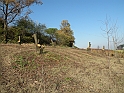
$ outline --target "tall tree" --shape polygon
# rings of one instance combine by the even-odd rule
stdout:
[[[106,18],[104,22],[103,22],[105,26],[105,27],[106,28],[101,30],[104,31],[106,35],[106,36],[103,37],[107,38],[107,43],[108,43],[107,47],[108,45],[108,50],[110,49],[110,39],[112,32],[112,26],[110,24],[110,19],[108,19],[107,15]],[[108,52],[108,56],[109,54],[109,52]]]
[[[18,20],[17,20],[15,24],[17,27],[21,28],[21,30],[27,32],[32,32],[33,33],[34,32],[35,24],[32,20],[23,18],[22,18]],[[24,32],[20,32],[22,33]]]
[[[33,20],[23,18],[19,20],[16,22],[16,27],[20,28],[22,30],[18,33],[22,35],[23,39],[22,40],[26,42],[28,41],[29,42],[33,42],[29,40],[32,40],[32,35],[35,34],[38,40],[37,39],[38,43],[42,44],[45,43],[43,44],[48,44],[50,41],[48,36],[46,36],[46,31],[45,33],[46,27],[46,25],[44,24],[38,23],[33,21]]]
[[[32,34],[33,34],[33,30],[35,27],[35,25],[33,21],[29,19],[21,18],[23,19],[20,19],[15,22],[15,26],[12,26],[8,28],[8,37],[11,36],[12,31],[14,34],[13,34],[15,39],[14,39],[17,43],[17,39],[19,35],[21,38],[21,42],[25,43],[26,41],[26,43],[31,42],[33,41]],[[11,37],[10,39],[12,39]]]
[[[43,3],[39,0],[0,0],[0,11],[2,12],[1,16],[2,15],[4,22],[5,37],[5,40],[7,44],[7,39],[8,31],[7,33],[8,28],[8,24],[12,23],[17,17],[21,15],[22,12],[25,12],[23,10],[27,8],[27,11],[24,13],[25,15],[26,16],[31,13],[31,9],[30,11],[29,6],[30,6],[35,3],[37,4],[41,4]]]
[[[63,20],[61,23],[60,30],[57,31],[56,34],[58,44],[68,46],[70,45],[70,41],[74,41],[75,39],[73,35],[73,31],[72,31],[69,23],[68,20]]]
[[[69,35],[73,35],[73,32],[70,27],[70,22],[69,24],[68,20],[62,20],[60,28],[64,33]]]

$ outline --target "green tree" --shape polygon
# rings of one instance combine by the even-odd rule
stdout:
[[[59,29],[55,28],[49,28],[45,30],[45,31],[51,39],[56,39],[56,31]]]
[[[71,30],[70,23],[68,23],[68,20],[63,20],[61,23],[61,27],[60,25],[61,32],[62,30],[65,34],[69,35],[73,35],[73,31]]]
[[[35,31],[33,31],[37,28],[35,28],[35,24],[32,20],[23,18],[21,19],[16,21],[15,26],[16,24],[16,28],[19,28],[17,32],[18,32],[18,36],[21,36],[21,40],[24,44],[25,43],[33,42],[33,37],[32,36]]]
[[[57,31],[56,34],[57,41],[59,45],[69,46],[70,45],[70,41],[74,41],[75,39],[73,35],[73,30],[72,32],[69,22],[68,24],[68,20],[63,20],[61,23],[60,30]]]
[[[8,28],[8,38],[9,38],[8,42],[13,43],[17,43],[18,39],[18,37],[20,34],[22,30],[21,29],[21,28],[14,26],[12,26]]]
[[[45,24],[38,23],[40,24],[35,23],[35,26],[34,33],[38,34],[37,35],[38,40],[40,44],[44,44],[43,43],[45,44],[46,43],[46,39],[45,32],[46,28],[47,28]]]
[[[50,39],[49,38],[46,34],[45,32],[46,28],[46,25],[45,24],[37,23],[29,19],[25,19],[23,18],[19,20],[15,23],[17,27],[21,29],[19,32],[19,33],[21,36],[23,42],[28,42],[26,43],[30,42],[34,42],[34,40],[32,36],[35,32],[36,36],[37,34],[37,38],[39,42],[37,43],[44,44],[49,44],[50,43]]]
[[[23,30],[22,33],[24,33],[24,31],[27,32],[32,32],[33,33],[35,28],[35,24],[32,20],[23,18],[22,18],[18,20],[17,20],[15,24],[15,25]]]
[[[16,18],[20,16],[22,13],[23,11],[24,15],[22,16],[29,16],[27,15],[31,13],[31,9],[30,11],[29,6],[30,6],[35,3],[37,4],[41,4],[43,3],[39,0],[0,0],[0,11],[3,13],[1,15],[3,16],[4,24],[5,39],[5,40],[7,44],[8,29],[8,25],[13,22]],[[26,9],[24,10],[28,9],[27,10],[26,12],[22,10]]]

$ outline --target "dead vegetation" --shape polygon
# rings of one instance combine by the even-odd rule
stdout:
[[[35,51],[35,46],[31,44],[32,45],[26,44],[28,45],[13,45],[15,44],[3,45],[1,43],[0,47],[1,51],[1,60],[2,66],[0,80],[1,78],[1,93],[123,93],[124,91],[123,86],[124,88],[124,60],[123,58],[119,58],[120,61],[118,63],[118,59],[113,57],[109,57],[110,64],[109,65],[110,67],[108,68],[108,57],[104,55],[101,53],[94,53],[92,52],[90,53],[85,50],[82,50],[64,47],[45,47],[44,53],[40,55],[36,54]]]

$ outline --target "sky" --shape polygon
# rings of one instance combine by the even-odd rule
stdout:
[[[46,28],[55,28],[60,29],[61,21],[64,20],[68,20],[74,33],[75,41],[75,46],[79,47],[80,48],[87,48],[88,46],[88,42],[91,42],[91,47],[94,48],[105,46],[106,49],[107,47],[107,40],[105,32],[103,31],[105,28],[105,24],[106,16],[108,19],[110,24],[114,24],[117,23],[117,26],[120,38],[123,34],[124,36],[124,0],[42,0],[43,4],[41,5],[33,5],[29,8],[34,12],[29,15],[31,19],[39,23],[44,24],[48,27]],[[110,47],[111,49],[113,45],[111,43]]]

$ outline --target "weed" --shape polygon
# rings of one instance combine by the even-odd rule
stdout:
[[[64,80],[68,82],[72,80],[72,78],[71,77],[66,77],[68,78],[64,78],[66,79]]]
[[[56,61],[60,61],[61,60],[61,56],[54,53],[48,52],[50,53],[45,54],[44,57],[45,58],[44,61],[47,62]]]
[[[36,69],[37,68],[37,64],[35,63],[34,59],[24,58],[26,57],[19,55],[21,56],[18,56],[14,59],[17,59],[13,62],[13,66],[11,67],[16,68],[25,68],[31,70],[32,69]],[[29,55],[28,57],[30,57]]]
[[[28,67],[31,71],[31,69],[36,69],[37,67],[37,65],[33,59],[30,63],[30,60],[28,63]]]
[[[25,59],[21,56],[19,56],[15,62],[18,64],[16,65],[18,65],[22,68],[23,68],[28,65],[28,62],[24,60]]]

